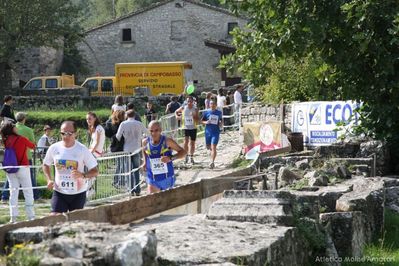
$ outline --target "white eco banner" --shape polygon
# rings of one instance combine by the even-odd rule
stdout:
[[[302,132],[304,137],[304,144],[310,146],[315,146],[328,145],[336,142],[339,137],[347,131],[350,130],[350,127],[359,123],[359,116],[356,110],[359,106],[359,103],[352,101],[319,101],[315,102],[308,102],[294,103],[292,106],[292,132]],[[341,126],[340,130],[336,130],[340,127],[337,125],[341,123],[344,122],[345,126]]]

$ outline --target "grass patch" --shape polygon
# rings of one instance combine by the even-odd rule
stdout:
[[[391,210],[386,210],[384,214],[385,216],[384,229],[385,229],[384,233],[383,238],[365,247],[363,258],[364,262],[343,263],[343,265],[350,265],[373,266],[381,265],[390,266],[395,266],[399,265],[399,214]]]
[[[40,264],[40,258],[30,247],[25,245],[26,244],[17,244],[12,248],[11,253],[7,256],[6,261],[6,265],[21,266],[35,266]]]
[[[252,160],[248,160],[244,158],[246,157],[240,156],[235,158],[234,159],[232,163],[231,162],[231,167],[234,168],[243,168],[251,164],[252,162]]]
[[[49,215],[51,210],[50,207],[50,202],[48,199],[47,203],[36,204],[34,205],[36,218],[41,218]],[[1,204],[0,207],[0,224],[5,224],[9,222],[10,220],[9,209],[9,205]],[[18,204],[19,216],[17,220],[19,221],[23,221],[27,220],[24,205],[25,204],[24,200],[20,200]]]
[[[290,189],[295,190],[299,190],[307,186],[309,186],[309,180],[307,178],[303,178],[290,185],[289,186]]]

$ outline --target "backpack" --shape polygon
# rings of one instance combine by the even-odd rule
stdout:
[[[19,166],[15,150],[13,146],[18,139],[20,137],[17,137],[12,146],[8,147],[5,147],[3,163],[2,164],[3,167]],[[6,171],[8,173],[14,173],[18,172],[19,168],[7,168],[2,170]]]

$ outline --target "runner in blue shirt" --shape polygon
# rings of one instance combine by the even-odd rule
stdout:
[[[220,127],[222,126],[222,112],[216,109],[217,106],[215,100],[210,100],[210,109],[205,111],[202,118],[202,122],[205,126],[205,140],[207,148],[211,150],[211,157],[212,161],[209,166],[212,170],[215,166],[214,162],[217,154],[216,148],[219,140],[220,131]]]
[[[161,134],[162,130],[161,125],[159,121],[154,120],[149,123],[148,129],[151,136],[142,140],[143,154],[144,162],[142,169],[147,172],[147,177],[148,191],[150,194],[156,192],[168,189],[173,187],[175,182],[175,177],[174,173],[173,160],[184,157],[187,152],[172,139]],[[178,153],[172,154],[173,149]]]

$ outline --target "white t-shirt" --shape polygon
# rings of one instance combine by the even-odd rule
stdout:
[[[241,106],[242,102],[242,96],[241,94],[237,89],[234,94],[234,103],[236,104],[240,104]]]
[[[98,143],[97,147],[95,151],[93,151],[93,154],[97,157],[101,156],[102,155],[104,151],[105,137],[105,132],[104,128],[100,125],[98,125],[95,130],[91,135],[91,139],[90,143],[89,148],[90,149],[94,148],[95,144]],[[99,134],[99,139],[97,139],[97,134]]]
[[[121,105],[113,104],[111,108],[112,112],[117,111],[126,111],[126,105]]]
[[[224,105],[225,107],[226,97],[224,96],[217,95],[217,104],[218,110],[219,108],[222,112]]]
[[[116,136],[116,137],[119,141],[123,135],[124,139],[124,151],[132,153],[136,151],[141,148],[141,142],[144,135],[148,135],[148,131],[147,130],[141,122],[137,121],[133,118],[128,118],[127,120],[122,122],[119,127]]]
[[[39,140],[38,140],[37,144],[37,148],[46,148],[50,146],[50,145],[54,143],[53,138],[49,137],[48,136],[44,134],[44,136],[43,134]]]
[[[60,141],[50,146],[43,161],[44,164],[50,166],[55,164],[55,179],[54,190],[64,194],[74,195],[75,194],[81,193],[87,190],[87,186],[88,179],[83,179],[81,178],[75,179],[71,177],[71,171],[75,169],[83,174],[85,165],[90,170],[97,166],[97,161],[94,156],[90,153],[89,149],[79,142],[75,140],[75,145],[69,148],[65,147],[62,141]]]

